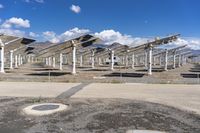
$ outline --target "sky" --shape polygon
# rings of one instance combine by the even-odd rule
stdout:
[[[84,34],[90,33],[102,39],[106,45],[115,42],[117,42],[128,45],[133,45],[140,44],[146,41],[150,38],[161,36],[161,37],[172,34],[180,33],[181,37],[176,44],[178,45],[187,44],[194,49],[200,49],[200,0],[0,0],[0,33],[1,33],[19,36],[24,36],[33,38],[39,41],[50,41],[54,43],[58,43]]]

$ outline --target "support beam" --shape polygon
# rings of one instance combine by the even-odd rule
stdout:
[[[18,58],[18,66],[22,65],[21,64],[21,55],[19,53]]]
[[[0,38],[0,57],[1,55],[0,62],[1,66],[0,67],[0,71],[1,73],[5,73],[4,68],[4,44]]]
[[[152,46],[150,45],[148,49],[148,75],[152,75]]]
[[[102,60],[99,56],[98,60],[98,64],[99,66],[102,65]]]
[[[132,69],[135,69],[135,56],[133,52],[132,57]]]
[[[52,57],[52,63],[53,61],[52,65],[54,69],[56,66],[56,61],[55,57]]]
[[[72,74],[75,75],[76,73],[76,46],[72,40],[73,45],[72,46]]]
[[[114,51],[112,49],[110,52],[110,61],[111,69],[113,72],[114,68]]]
[[[165,56],[164,69],[165,71],[169,70],[167,69],[168,63],[168,50],[166,48],[165,52]]]
[[[162,56],[160,56],[159,59],[159,65],[162,66]]]
[[[125,57],[123,55],[122,59],[122,63],[124,66],[125,62]]]
[[[15,68],[18,68],[18,57],[19,56],[15,55]]]
[[[184,65],[187,64],[187,57],[184,56],[183,63]]]
[[[80,67],[84,66],[83,65],[83,56],[81,54],[80,59]]]
[[[148,69],[148,55],[149,49],[147,53],[147,50],[145,50],[144,61],[145,70],[146,69]]]
[[[63,66],[62,68],[63,62],[63,55],[64,54],[60,53],[60,60],[59,69],[62,70],[63,70]]]
[[[49,62],[48,60],[48,66],[51,66],[51,57],[48,57]]]
[[[126,52],[125,59],[125,66],[127,69],[128,65],[128,56]]]
[[[13,50],[11,50],[10,53],[10,69],[13,69]]]
[[[91,58],[91,62],[92,68],[96,68],[95,67],[94,63],[95,65],[95,60],[94,55],[95,57],[95,51],[94,50],[90,51],[92,52],[91,55],[92,53]]]
[[[48,58],[45,58],[45,63],[48,67],[49,62],[48,64]]]
[[[176,67],[176,52],[174,52],[173,55],[173,69],[177,68]]]
[[[181,54],[179,54],[178,59],[178,67],[182,66],[181,65]]]
[[[22,66],[23,62],[23,56],[21,56],[20,59],[20,63]]]
[[[181,66],[183,66],[183,63],[184,55],[181,55]]]

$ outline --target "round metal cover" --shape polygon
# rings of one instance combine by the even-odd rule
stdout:
[[[40,116],[44,115],[48,115],[58,112],[66,110],[68,107],[68,106],[63,104],[57,103],[43,103],[41,104],[36,104],[26,107],[22,110],[22,112],[28,115]]]

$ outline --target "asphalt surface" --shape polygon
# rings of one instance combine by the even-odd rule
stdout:
[[[94,133],[92,132],[101,133],[124,133],[128,130],[133,129],[145,129],[152,130],[165,131],[171,133],[200,133],[200,116],[184,111],[164,105],[146,102],[133,100],[117,99],[76,99],[72,98],[67,100],[67,99],[58,100],[52,99],[40,99],[39,103],[40,102],[57,102],[66,104],[71,107],[66,111],[47,116],[39,117],[26,116],[21,113],[21,109],[27,105],[33,104],[34,99],[30,98],[23,98],[1,97],[0,100],[0,132],[3,133],[67,133]]]

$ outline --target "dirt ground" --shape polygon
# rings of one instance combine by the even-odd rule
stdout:
[[[0,97],[0,132],[3,133],[64,133],[88,133],[92,132],[99,133],[124,133],[130,129],[143,129],[165,131],[171,133],[200,133],[200,116],[184,111],[174,108],[158,104],[146,102],[132,100],[116,99],[79,99],[75,98],[67,99],[57,99],[55,98],[51,99],[29,98]],[[27,116],[21,113],[21,109],[26,106],[38,102],[56,102],[63,103],[69,105],[69,109],[63,112],[41,117]]]
[[[200,65],[190,64],[185,65],[179,68],[173,69],[169,69],[173,66],[168,66],[169,71],[163,71],[163,68],[159,66],[153,66],[153,75],[148,76],[146,71],[143,66],[136,66],[134,70],[130,67],[126,68],[123,66],[115,66],[115,70],[113,71],[110,70],[109,65],[103,66],[98,66],[92,70],[91,66],[77,67],[77,75],[71,75],[71,65],[63,65],[64,70],[60,71],[58,66],[55,68],[45,66],[41,63],[34,63],[32,64],[25,64],[16,69],[11,70],[7,69],[5,74],[0,74],[0,81],[28,82],[68,82],[89,83],[93,82],[98,83],[96,82],[107,83],[125,83],[123,82],[130,83],[162,83],[167,84],[165,83],[178,84],[200,84]]]
[[[0,133],[77,133],[124,133],[128,130],[135,129],[141,129],[165,131],[171,133],[200,133],[200,115],[196,114],[193,112],[185,111],[165,105],[136,100],[131,100],[108,98],[110,99],[100,98],[76,98],[70,97],[84,86],[80,86],[71,89],[59,97],[55,98],[32,98],[0,97]],[[136,67],[135,70],[118,67],[115,68],[115,71],[110,71],[108,66],[104,66],[93,69],[87,66],[83,68],[78,68],[77,71],[78,71],[77,75],[70,75],[70,66],[65,66],[63,71],[47,67],[39,63],[32,64],[26,64],[17,69],[11,70],[6,69],[6,74],[0,74],[0,81],[31,82],[71,82],[94,83],[98,82],[113,83],[122,83],[126,82],[133,83],[157,83],[200,84],[199,77],[196,75],[200,73],[200,65],[189,64],[180,68],[164,71],[160,68],[154,67],[152,76],[147,76],[143,67]],[[57,102],[69,105],[69,109],[63,112],[54,114],[47,116],[37,117],[24,115],[21,111],[23,107],[37,103],[42,103],[45,102]]]

